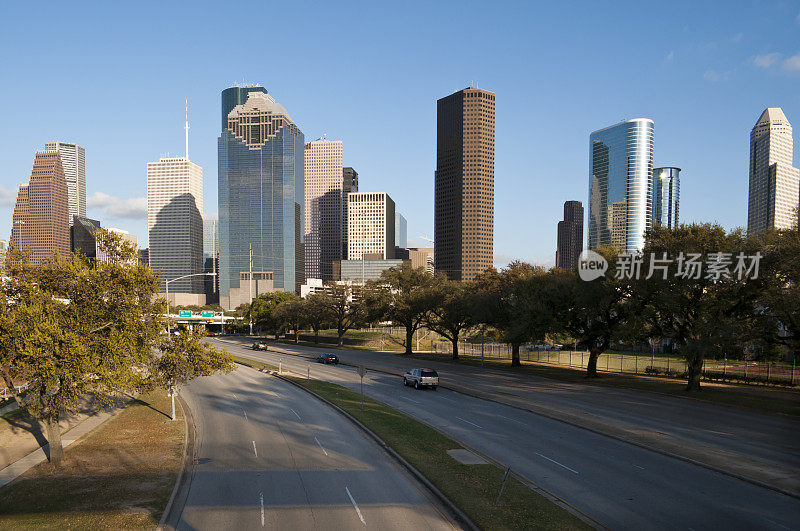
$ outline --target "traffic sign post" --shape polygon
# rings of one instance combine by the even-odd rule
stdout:
[[[363,391],[363,378],[366,373],[366,368],[362,365],[361,364],[358,368],[358,373],[360,377],[361,381],[361,410],[363,411],[364,396]]]

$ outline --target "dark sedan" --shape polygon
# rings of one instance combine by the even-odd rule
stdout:
[[[336,355],[332,354],[323,354],[317,357],[317,363],[334,364],[339,364],[339,359]]]
[[[252,344],[252,350],[257,350],[266,351],[268,350],[268,346],[265,342],[261,341]]]

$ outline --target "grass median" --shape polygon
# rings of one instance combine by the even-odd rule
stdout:
[[[236,356],[231,355],[231,357],[235,363],[259,370],[263,369],[267,370],[278,371],[279,367],[270,364],[247,358]]]
[[[472,465],[461,464],[447,454],[446,450],[463,448],[460,444],[427,425],[385,405],[365,397],[363,411],[361,407],[361,395],[347,388],[328,382],[292,377],[290,379],[334,403],[364,424],[417,469],[481,529],[591,529],[583,521],[514,478],[509,478],[499,503],[494,505],[502,483],[504,471],[492,464]]]
[[[156,391],[133,402],[115,417],[105,422],[81,440],[66,449],[63,467],[56,469],[46,461],[34,467],[12,483],[0,489],[0,529],[112,528],[116,529],[155,528],[171,494],[181,462],[184,438],[184,423],[181,416],[174,422],[168,421],[169,399],[164,391]]]

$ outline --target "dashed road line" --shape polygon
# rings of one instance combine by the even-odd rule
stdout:
[[[264,501],[263,493],[264,492],[259,493],[260,497],[260,501],[261,517],[261,524],[263,528],[265,525]]]
[[[502,415],[495,415],[497,416],[504,419],[520,424],[524,425],[528,425],[527,424],[523,422],[512,418],[506,417]]]
[[[254,453],[256,457],[258,456],[257,451],[256,445],[255,441],[252,441],[252,442]]]
[[[464,422],[472,425],[480,429],[483,429],[483,427],[474,423],[457,416],[454,418],[456,418]]]
[[[248,420],[246,412],[242,407],[242,412],[246,421]]]
[[[580,473],[579,472],[556,461],[544,455],[537,452],[537,456],[538,455],[543,458],[576,474],[576,475]]]
[[[316,436],[314,437],[316,442],[325,455],[328,456],[328,454],[324,447],[321,444],[317,438]]]
[[[290,409],[301,422],[302,420],[302,418],[300,416],[294,409],[290,408]]]
[[[355,509],[362,524],[366,525],[366,522],[362,514],[351,493],[350,492],[348,487],[346,485],[346,491],[351,502]]]
[[[417,404],[421,403],[417,401],[406,397],[401,396],[398,398],[412,402],[416,404]]]

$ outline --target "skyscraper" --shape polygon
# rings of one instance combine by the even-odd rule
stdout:
[[[394,259],[395,245],[395,202],[385,193],[365,193],[350,193],[348,199],[348,260],[380,259],[381,260]]]
[[[583,248],[583,222],[584,210],[581,201],[566,201],[564,204],[564,220],[559,222],[557,228],[557,248],[555,266],[568,270],[577,269],[579,256]]]
[[[237,105],[241,105],[245,103],[247,99],[247,95],[251,92],[259,92],[267,94],[267,90],[263,87],[257,84],[244,84],[230,87],[223,90],[221,94],[221,131],[227,130],[228,124],[228,115]]]
[[[342,196],[342,258],[346,258],[348,251],[347,237],[348,231],[347,219],[348,217],[348,206],[347,201],[349,192],[358,192],[358,173],[351,167],[343,167],[343,173]]]
[[[395,212],[395,246],[399,248],[407,248],[407,221],[405,217],[401,214],[399,212]]]
[[[679,223],[680,176],[679,176],[681,169],[676,167],[662,167],[653,169],[653,224],[659,224],[670,229],[675,229]]]
[[[166,292],[166,281],[186,275],[202,273],[203,233],[202,215],[203,211],[203,185],[202,168],[185,157],[160,158],[158,162],[147,163],[147,198],[149,245],[149,264],[152,270],[160,274],[160,293]],[[169,293],[204,294],[203,277],[196,276],[171,282],[169,286]]]
[[[773,228],[789,228],[798,223],[795,210],[798,206],[798,195],[800,191],[800,171],[792,166],[793,158],[793,139],[791,126],[781,108],[766,108],[752,130],[750,137],[750,167],[749,171],[748,234],[755,235]]]
[[[341,141],[331,141],[323,138],[305,144],[304,169],[305,180],[304,197],[304,218],[305,277],[328,281],[333,279],[333,262],[342,260],[342,198],[343,178],[342,155],[343,146]]]
[[[70,228],[71,248],[73,253],[82,255],[90,261],[95,261],[97,257],[97,250],[96,233],[101,229],[101,225],[100,221],[78,216],[73,216],[73,224]]]
[[[217,276],[212,276],[204,277],[204,289],[206,296],[206,304],[219,303],[219,248],[218,221],[215,219],[207,219],[203,221],[203,272],[208,273],[213,273]]]
[[[590,162],[588,240],[588,248],[593,250],[603,246],[614,247],[618,252],[631,253],[642,250],[644,246],[645,231],[652,225],[652,187],[654,132],[654,121],[644,118],[636,118],[590,133]]]
[[[28,185],[20,185],[12,219],[12,232],[10,242],[18,248],[31,250],[31,262],[36,265],[56,251],[65,256],[70,254],[70,238],[68,214],[68,190],[59,152],[38,151],[36,155]]]
[[[229,307],[232,289],[240,288],[241,273],[251,270],[270,274],[275,290],[298,292],[304,280],[303,222],[304,194],[304,135],[292,121],[286,110],[269,95],[261,91],[249,92],[246,103],[234,107],[228,115],[228,125],[218,139],[220,277],[220,300],[223,307]],[[252,247],[252,263],[249,255]]]
[[[85,160],[85,148],[74,143],[58,142],[47,142],[45,145],[45,152],[59,151],[61,158],[62,166],[67,184],[68,192],[68,213],[70,227],[73,223],[73,216],[86,217]]]
[[[455,280],[470,280],[493,264],[494,167],[494,137],[495,93],[471,87],[437,100],[437,166],[435,176],[435,254],[435,268]]]

